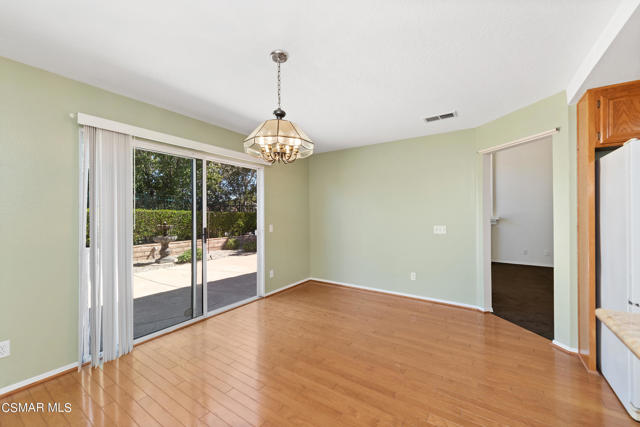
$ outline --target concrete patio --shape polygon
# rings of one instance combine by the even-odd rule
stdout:
[[[137,338],[193,318],[191,312],[191,263],[172,265],[152,265],[134,268],[134,337]],[[257,254],[238,251],[215,251],[207,262],[207,274],[208,278],[207,289],[208,311],[214,310],[257,295]],[[196,305],[196,315],[202,314],[202,286],[197,286]],[[201,268],[201,260],[197,266]]]

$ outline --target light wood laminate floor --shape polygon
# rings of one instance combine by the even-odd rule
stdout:
[[[409,299],[311,282],[250,304],[138,346],[130,354],[99,369],[82,369],[10,396],[1,402],[47,401],[71,402],[73,411],[65,415],[38,414],[0,415],[0,425],[138,425],[142,426],[215,425],[314,425],[318,426],[387,425],[578,425],[583,426],[634,425],[602,377],[587,372],[576,357],[552,347],[549,341],[493,315]]]

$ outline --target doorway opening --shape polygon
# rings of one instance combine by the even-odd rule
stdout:
[[[494,314],[550,340],[554,340],[554,276],[553,195],[552,136],[546,136],[485,154],[485,195],[486,211],[485,220],[490,228],[485,234],[485,249],[491,255],[488,264],[489,272],[485,272],[485,278],[489,280],[490,302]]]

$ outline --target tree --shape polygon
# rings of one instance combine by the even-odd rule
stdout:
[[[185,158],[159,153],[142,150],[135,150],[135,185],[136,207],[151,209],[166,209],[187,210],[191,209],[191,160]]]
[[[257,175],[256,170],[218,163],[211,163],[207,164],[207,206],[209,210],[216,211],[228,211],[251,212],[255,211],[257,200]]]
[[[154,152],[135,149],[135,199],[137,208],[152,209],[163,209],[192,210],[192,160],[185,158]],[[256,208],[257,175],[255,170],[213,162],[207,162],[207,209],[211,211],[226,212],[232,211],[247,212],[254,212]],[[196,175],[197,179],[197,204],[201,202],[201,173],[202,161],[197,161]]]

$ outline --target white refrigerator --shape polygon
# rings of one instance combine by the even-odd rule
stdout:
[[[598,236],[599,240],[598,263],[598,307],[619,311],[640,313],[640,140],[632,139],[619,148],[603,156],[598,162],[598,193]],[[640,421],[640,361],[605,325],[598,321],[599,339],[598,343],[600,370],[626,409],[633,418]]]

